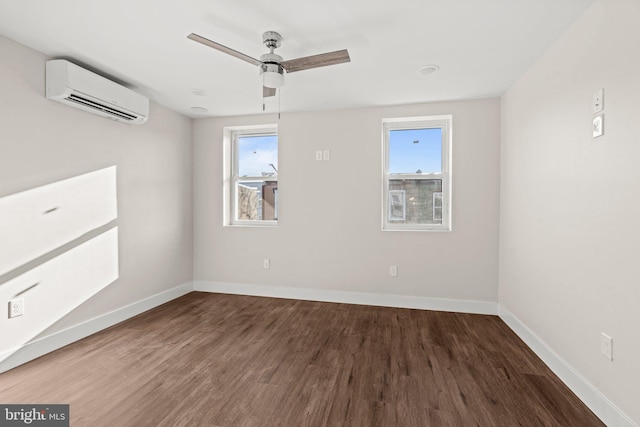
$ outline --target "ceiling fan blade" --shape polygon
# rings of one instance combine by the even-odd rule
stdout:
[[[205,45],[230,55],[242,60],[250,63],[254,65],[260,65],[261,61],[225,46],[213,41],[198,35],[192,32],[187,38]]]
[[[281,62],[281,64],[288,73],[314,68],[338,64],[348,62],[350,62],[349,52],[344,48],[343,50],[314,55],[306,57],[298,58]]]
[[[276,88],[272,88],[264,86],[263,87],[263,97],[271,97],[276,95]]]

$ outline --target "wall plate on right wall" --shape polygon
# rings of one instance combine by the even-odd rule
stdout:
[[[604,89],[600,89],[593,94],[592,101],[592,105],[593,113],[596,114],[604,110]]]
[[[604,114],[600,114],[600,115],[595,116],[593,120],[593,138],[601,137],[604,133]]]

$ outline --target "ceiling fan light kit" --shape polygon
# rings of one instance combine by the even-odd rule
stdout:
[[[261,67],[261,71],[263,78],[263,86],[276,89],[282,87],[284,84],[284,79],[283,68],[278,64],[263,64]]]
[[[263,78],[263,86],[270,88],[279,88],[283,86],[284,82],[284,69],[281,64],[283,58],[281,56],[274,53],[269,53],[261,56],[259,60],[263,63],[260,66],[260,72]]]
[[[262,36],[264,45],[269,48],[270,52],[262,55],[259,60],[194,33],[190,34],[187,38],[230,55],[259,67],[261,77],[263,84],[263,97],[270,97],[276,95],[276,90],[284,85],[284,74],[298,71],[343,63],[351,61],[347,49],[284,61],[282,57],[274,53],[274,50],[280,46],[283,39],[281,35],[274,31],[266,31]]]

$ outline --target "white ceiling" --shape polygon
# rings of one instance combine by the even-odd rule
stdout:
[[[497,96],[502,93],[583,13],[594,0],[329,0],[315,1],[293,0],[108,0],[0,0],[0,34],[40,51],[51,57],[66,58],[124,83],[163,105],[191,117],[240,115],[258,113],[262,110],[261,84],[257,67],[187,39],[187,35],[194,32],[256,58],[266,51],[260,36],[267,30],[277,30],[285,40],[277,51],[285,60],[347,48],[351,57],[350,63],[298,72],[286,76],[280,99],[280,108],[282,112],[400,104]],[[430,76],[418,73],[419,67],[436,63],[441,69]],[[205,107],[209,113],[197,115],[190,107]],[[276,97],[266,109],[278,111]],[[206,91],[206,97],[193,94],[194,90]]]

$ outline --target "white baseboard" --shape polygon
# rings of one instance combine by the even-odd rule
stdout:
[[[499,305],[499,316],[566,385],[609,427],[638,427],[638,425],[619,409],[598,390],[583,377],[568,363],[556,353],[541,339],[523,323],[503,306]]]
[[[383,294],[302,288],[282,287],[263,285],[199,281],[194,281],[194,291],[270,297],[289,299],[377,306],[468,313],[498,315],[498,306],[496,302],[422,297],[414,296]]]
[[[37,339],[7,353],[0,354],[0,373],[1,373],[86,337],[167,302],[193,291],[193,286],[191,282],[179,286],[149,297],[66,329]]]

